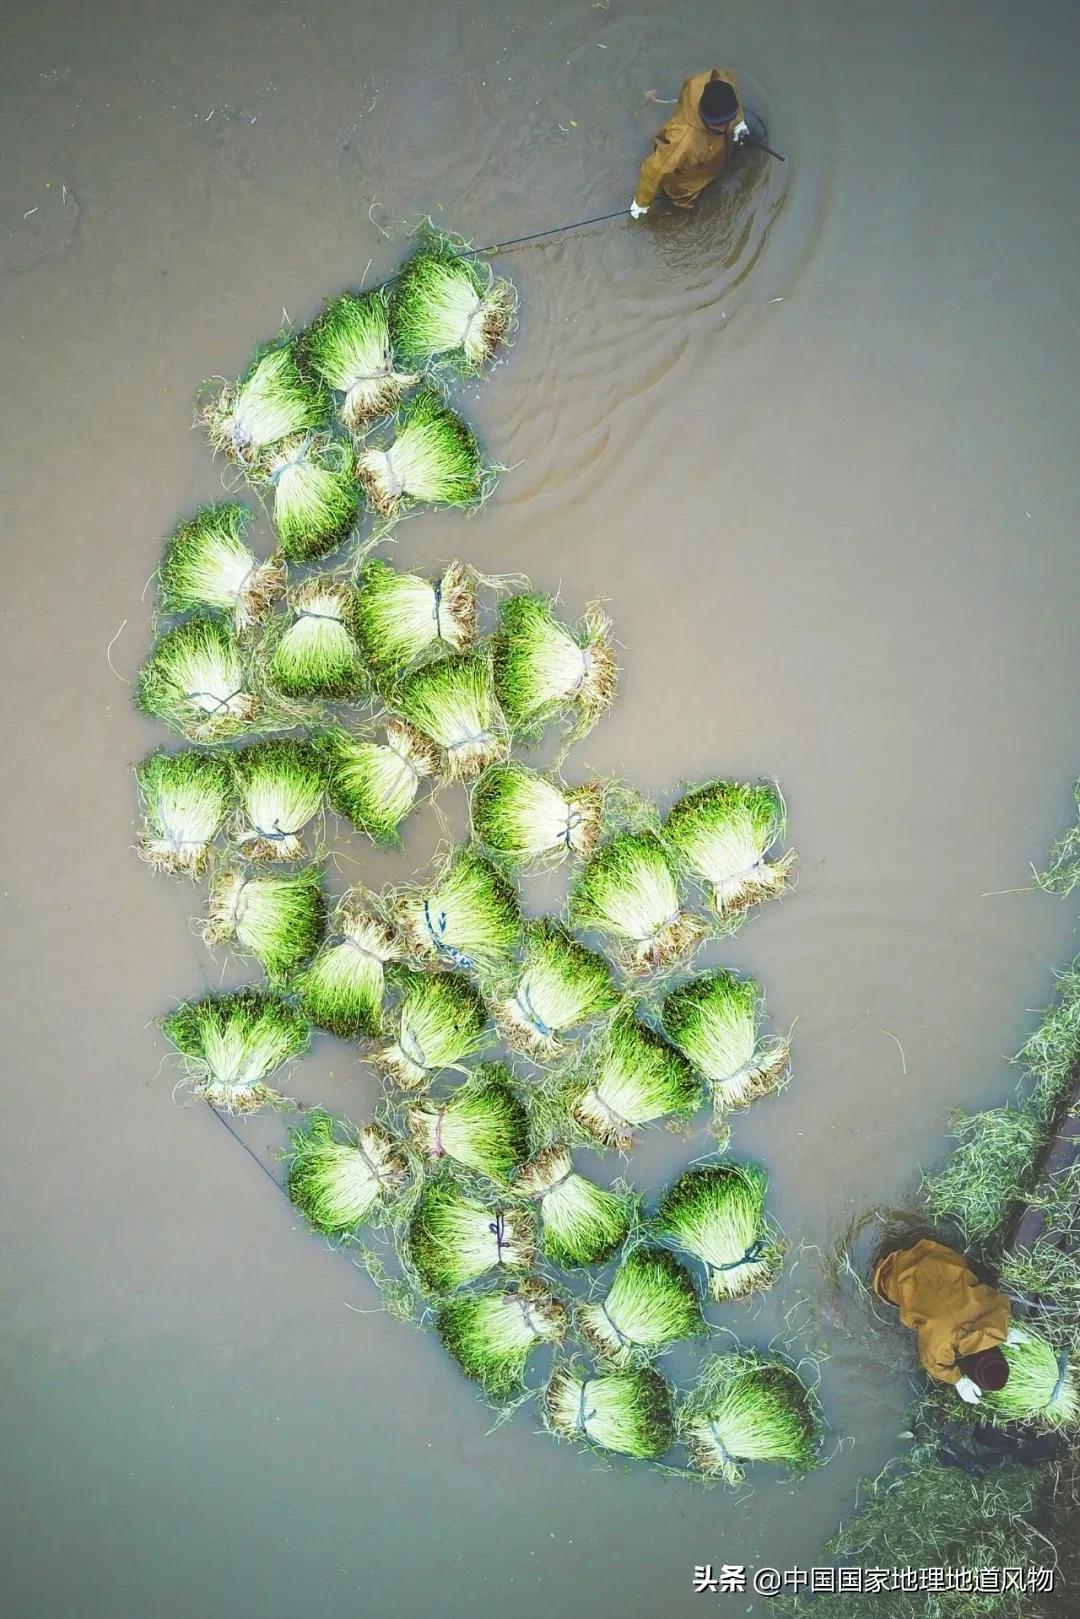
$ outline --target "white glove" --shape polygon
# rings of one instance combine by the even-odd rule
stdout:
[[[740,120],[730,131],[732,141],[736,143],[741,142],[745,136],[749,134],[749,128],[746,120]]]
[[[1015,1326],[1010,1326],[1005,1341],[1007,1345],[1022,1344],[1030,1341],[1029,1334]]]
[[[648,214],[648,206],[642,207],[636,204],[636,200],[632,200],[629,210],[632,218],[637,219]]]
[[[982,1392],[977,1383],[963,1375],[955,1386],[957,1393],[966,1404],[975,1404],[981,1402]]]

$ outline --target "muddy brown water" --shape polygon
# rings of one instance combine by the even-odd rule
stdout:
[[[1019,889],[1071,812],[1080,649],[1075,632],[1078,206],[1073,83],[1080,19],[1065,3],[877,7],[689,4],[649,15],[611,5],[255,4],[78,7],[48,1],[11,8],[0,70],[0,322],[4,354],[5,1022],[3,1611],[13,1619],[276,1619],[295,1614],[691,1613],[694,1563],[807,1564],[852,1500],[855,1481],[894,1455],[911,1382],[907,1352],[828,1286],[820,1259],[864,1209],[908,1198],[920,1166],[940,1159],[948,1110],[1004,1098],[1015,1081],[1007,1064],[1074,943],[1074,907]],[[106,662],[130,678],[146,645],[150,577],[171,524],[221,486],[190,409],[200,379],[241,367],[252,343],[403,253],[403,221],[430,212],[481,242],[629,203],[636,162],[683,73],[715,61],[734,65],[788,164],[756,163],[715,191],[694,219],[605,226],[506,257],[524,301],[517,346],[466,404],[509,473],[481,516],[416,518],[400,528],[394,557],[412,565],[460,553],[487,572],[522,570],[575,607],[606,594],[625,653],[622,697],[571,765],[620,772],[657,794],[713,770],[780,777],[801,862],[798,889],[718,953],[762,978],[778,1025],[797,1020],[793,1086],[737,1121],[735,1148],[769,1164],[774,1211],[804,1254],[767,1301],[714,1313],[743,1340],[764,1344],[802,1294],[809,1341],[828,1347],[821,1392],[842,1452],[798,1486],[762,1469],[742,1502],[639,1471],[613,1473],[540,1435],[528,1409],[498,1431],[433,1340],[380,1315],[368,1280],[302,1230],[286,1201],[204,1107],[178,1104],[153,1017],[205,982],[193,891],[149,878],[132,854],[132,763],[157,739]],[[375,1088],[348,1048],[324,1040],[297,1073],[297,1092],[362,1116]],[[407,858],[375,862],[354,845],[355,874],[375,883],[421,866],[439,834],[430,814],[412,827]],[[634,1170],[656,1185],[704,1143],[655,1135]]]

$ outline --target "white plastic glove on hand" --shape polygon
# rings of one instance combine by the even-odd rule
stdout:
[[[742,141],[749,133],[749,128],[746,120],[739,120],[731,130],[731,138],[733,142],[737,143]]]
[[[1015,1326],[1010,1326],[1005,1342],[1008,1345],[1022,1344],[1030,1341],[1029,1334]]]
[[[641,207],[637,205],[636,200],[632,200],[629,210],[632,218],[637,219],[648,214],[648,207]]]
[[[955,1386],[958,1395],[966,1404],[975,1404],[981,1402],[982,1392],[977,1383],[963,1375]]]

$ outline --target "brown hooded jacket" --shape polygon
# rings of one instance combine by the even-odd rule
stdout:
[[[922,1239],[911,1248],[890,1253],[876,1267],[873,1278],[874,1292],[899,1308],[901,1322],[916,1332],[919,1358],[928,1375],[940,1382],[953,1385],[964,1375],[957,1359],[1002,1345],[1008,1334],[1011,1310],[1010,1301],[988,1285],[979,1283],[960,1254],[932,1240]]]
[[[732,85],[739,103],[735,123],[745,118],[735,77],[728,69],[714,69],[685,79],[674,114],[654,138],[653,151],[641,166],[635,197],[638,207],[647,208],[661,188],[676,206],[691,207],[700,193],[723,170],[733,147],[729,132],[714,132],[705,126],[697,109],[705,84],[716,78]]]

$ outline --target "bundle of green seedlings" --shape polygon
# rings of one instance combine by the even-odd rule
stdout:
[[[755,1098],[778,1089],[787,1074],[790,1051],[786,1039],[759,1040],[759,1022],[764,1008],[760,988],[752,979],[741,979],[725,969],[697,976],[667,996],[662,1006],[662,1025],[667,1038],[708,1080],[717,1109],[746,1105]]]
[[[687,1447],[693,1465],[705,1473],[737,1485],[743,1480],[745,1463],[756,1461],[781,1462],[795,1475],[814,1467],[820,1445],[821,1421],[814,1400],[797,1373],[782,1362],[746,1351],[707,1358],[692,1392],[681,1402],[676,1419],[678,1434]]]
[[[570,1153],[563,1145],[545,1149],[520,1171],[514,1183],[514,1192],[536,1202],[542,1219],[542,1253],[554,1264],[567,1268],[599,1263],[612,1256],[639,1219],[639,1199],[633,1192],[600,1187],[575,1171]]]
[[[495,867],[470,846],[452,852],[447,862],[427,883],[398,890],[394,903],[395,919],[412,952],[442,965],[493,973],[506,964],[520,942],[522,924],[515,891]]]
[[[468,1377],[476,1381],[489,1399],[502,1403],[521,1395],[529,1356],[540,1343],[562,1343],[567,1331],[567,1313],[564,1305],[537,1281],[527,1281],[512,1289],[467,1294],[443,1301],[436,1311],[436,1330],[440,1340]]]
[[[431,386],[423,386],[402,405],[397,417],[394,441],[387,449],[365,444],[356,455],[357,479],[372,511],[386,519],[396,518],[416,504],[464,508],[480,506],[494,486],[495,470],[485,465],[482,451],[472,431]]]
[[[786,831],[786,809],[777,785],[770,782],[755,785],[719,780],[704,784],[679,799],[669,812],[665,828],[666,841],[683,869],[710,885],[711,901],[719,918],[729,930],[735,930],[748,908],[783,891],[796,856],[790,850],[774,862],[766,859],[767,852]]]
[[[245,533],[254,516],[248,508],[236,502],[204,508],[177,526],[168,544],[159,575],[159,611],[176,616],[204,610],[229,614],[240,631],[264,618],[286,587],[286,568],[278,556],[260,562],[245,541]]]
[[[1072,893],[1080,882],[1080,822],[1071,828],[1052,846],[1049,867],[1044,871],[1036,873],[1036,881],[1043,890],[1066,896]],[[1080,782],[1077,783],[1073,794],[1080,808]]]
[[[252,688],[251,674],[235,633],[218,619],[191,618],[170,629],[159,639],[140,671],[138,697],[139,708],[194,741],[222,741],[250,728],[260,709],[260,700]]]
[[[739,1298],[770,1285],[780,1269],[782,1248],[765,1215],[766,1175],[757,1165],[725,1162],[686,1171],[665,1194],[651,1224],[652,1234],[663,1242],[690,1254],[706,1265],[710,1297],[716,1301]]]
[[[289,340],[258,352],[250,368],[238,382],[223,386],[203,409],[202,417],[212,445],[245,470],[263,470],[268,452],[283,440],[324,429],[330,416],[331,399],[324,389],[304,379],[298,366],[294,344]]]
[[[605,1297],[579,1306],[575,1324],[586,1343],[602,1359],[620,1368],[642,1363],[680,1340],[700,1337],[708,1332],[692,1278],[671,1253],[654,1246],[637,1247],[621,1261]]]
[[[635,1128],[665,1118],[675,1121],[690,1119],[703,1103],[703,1085],[683,1055],[636,1018],[633,1006],[621,1011],[584,1053],[580,1072],[570,1078],[561,1094],[574,1121],[592,1140],[625,1153],[633,1146]]]
[[[233,779],[226,760],[219,755],[188,749],[175,754],[159,749],[137,766],[136,774],[144,820],[138,846],[139,856],[155,870],[199,878],[211,859],[211,845],[224,824],[232,801]]]
[[[399,1088],[409,1090],[425,1089],[439,1072],[459,1065],[491,1043],[487,1012],[480,994],[462,974],[451,972],[433,973],[410,971],[397,976],[404,993],[394,1015],[396,1037],[390,1045],[372,1054],[370,1060]]]
[[[511,1046],[537,1061],[554,1060],[566,1049],[565,1034],[614,1009],[619,999],[607,961],[576,942],[564,928],[549,918],[526,923],[524,951],[511,991],[496,1001],[495,1012],[500,1031]]]
[[[571,853],[588,856],[599,838],[604,796],[603,785],[597,782],[567,788],[552,778],[512,760],[487,769],[475,785],[470,801],[474,836],[495,855],[512,866],[558,861]]]
[[[599,848],[589,859],[571,891],[569,914],[573,927],[601,932],[612,937],[619,960],[629,971],[642,972],[667,967],[688,956],[706,935],[702,920],[682,910],[675,871],[656,832],[647,831],[619,833]]]
[[[407,1122],[414,1146],[428,1161],[436,1163],[445,1158],[495,1182],[505,1183],[524,1162],[529,1151],[529,1123],[527,1111],[515,1087],[510,1071],[500,1062],[483,1063],[445,1099],[423,1098],[408,1111]]]
[[[528,1271],[536,1256],[533,1215],[519,1208],[496,1206],[457,1186],[451,1177],[440,1176],[424,1185],[410,1218],[402,1248],[402,1259],[422,1290],[437,1297],[454,1291],[497,1269]]]
[[[568,712],[572,717],[571,740],[585,736],[614,702],[618,681],[618,668],[612,643],[610,620],[596,608],[590,608],[574,629],[557,619],[550,596],[524,593],[510,598],[502,606],[500,623],[493,639],[497,694],[514,732],[527,740],[537,740],[547,725]]]
[[[303,830],[321,809],[325,790],[325,765],[312,745],[288,737],[257,742],[229,755],[240,809],[231,833],[242,854],[255,861],[293,861],[304,855]]]
[[[364,652],[377,681],[387,685],[412,668],[445,652],[459,653],[473,646],[477,632],[477,604],[474,571],[461,562],[451,562],[434,582],[416,574],[400,571],[376,558],[362,565],[357,582],[357,632]]]
[[[392,706],[407,723],[438,746],[445,763],[445,772],[450,779],[467,779],[478,775],[487,765],[506,756],[509,742],[505,719],[495,699],[489,660],[482,652],[471,652],[444,660],[407,677],[395,691]]]
[[[248,987],[237,991],[212,995],[183,1003],[161,1021],[161,1029],[180,1055],[194,1090],[216,1107],[231,1113],[244,1113],[284,1100],[265,1083],[269,1076],[286,1061],[304,1052],[310,1040],[310,1029],[304,1017],[279,995]]]
[[[368,1124],[357,1130],[319,1109],[308,1115],[303,1126],[291,1132],[288,1155],[288,1188],[291,1199],[316,1229],[330,1236],[342,1236],[355,1232],[400,1192],[408,1179],[407,1161],[394,1139],[377,1124]]]
[[[572,1361],[556,1368],[545,1391],[543,1413],[546,1426],[557,1436],[581,1440],[602,1451],[644,1460],[659,1460],[670,1448],[674,1439],[673,1394],[665,1379],[651,1367],[606,1371],[590,1375],[578,1364]]]
[[[235,940],[242,952],[255,956],[263,968],[270,983],[284,986],[314,955],[323,930],[324,904],[318,868],[307,867],[289,875],[250,873],[236,867],[226,867],[211,880],[208,917],[203,930],[204,941],[211,946]]]
[[[494,276],[491,267],[467,256],[462,245],[439,233],[428,231],[419,251],[407,262],[398,277],[391,300],[391,325],[397,350],[420,371],[436,360],[449,362],[466,372],[478,372],[506,336],[516,309],[516,297],[511,282]]]
[[[935,1222],[950,1221],[959,1227],[968,1246],[994,1245],[1030,1182],[1032,1167],[1047,1137],[1047,1121],[1043,1110],[1033,1098],[1022,1104],[989,1109],[970,1115],[957,1114],[952,1121],[952,1133],[956,1142],[940,1172],[924,1179],[921,1190],[928,1212]]]
[[[361,695],[365,685],[364,665],[355,632],[356,595],[345,583],[328,577],[308,579],[289,594],[292,623],[277,626],[267,673],[272,686],[284,695],[302,699],[350,699]]]
[[[399,954],[395,933],[377,913],[375,898],[360,886],[340,898],[331,917],[329,935],[292,986],[307,1017],[318,1027],[348,1040],[376,1036],[382,1030],[387,964]]]
[[[302,336],[299,347],[302,365],[328,388],[344,396],[339,408],[340,421],[350,432],[359,433],[372,420],[395,409],[407,392],[420,380],[419,373],[396,369],[391,339],[388,298],[384,290],[379,288],[358,295],[346,291],[328,302],[323,311]]]
[[[317,738],[329,772],[328,796],[335,811],[378,846],[401,847],[399,827],[415,805],[421,781],[436,775],[441,767],[437,748],[430,741],[400,721],[392,719],[386,723],[383,742],[338,728]]]
[[[1001,1390],[984,1392],[978,1409],[1000,1423],[1030,1421],[1045,1429],[1074,1428],[1080,1423],[1080,1392],[1076,1359],[1066,1350],[1058,1352],[1043,1338],[1025,1326],[1023,1339],[1001,1347],[1009,1366],[1009,1379]]]
[[[345,442],[321,435],[307,435],[282,441],[267,457],[265,471],[260,480],[270,491],[272,517],[284,554],[290,561],[304,562],[326,555],[344,541],[357,520],[359,498],[353,449]]]

